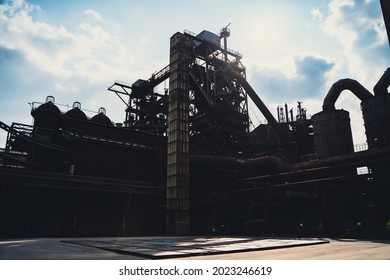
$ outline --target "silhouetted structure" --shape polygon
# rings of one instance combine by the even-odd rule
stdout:
[[[36,236],[136,235],[167,234],[173,235],[192,234],[241,234],[372,236],[385,236],[385,226],[390,217],[388,180],[390,173],[389,96],[386,90],[390,83],[390,69],[386,70],[371,93],[356,81],[349,79],[340,80],[333,85],[324,99],[323,110],[310,118],[299,101],[295,112],[286,105],[277,107],[277,121],[246,79],[246,70],[241,62],[242,54],[227,48],[227,42],[230,32],[227,25],[218,35],[205,30],[197,35],[189,31],[174,34],[171,39],[170,64],[154,74],[148,80],[139,79],[131,85],[116,82],[107,89],[116,93],[127,106],[124,124],[113,124],[102,107],[93,118],[88,118],[77,101],[68,112],[62,112],[56,105],[53,97],[49,96],[45,103],[32,109],[34,126],[14,123],[10,126],[0,122],[0,127],[8,132],[6,147],[1,153],[0,181],[1,193],[0,201],[1,237]],[[336,101],[341,92],[347,89],[354,93],[361,101],[368,145],[355,153],[353,144],[349,113],[335,108]],[[248,114],[249,97],[268,121],[251,130],[251,121]],[[169,85],[162,94],[155,92],[155,87],[169,78]]]

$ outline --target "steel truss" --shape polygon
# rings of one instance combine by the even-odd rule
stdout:
[[[245,80],[245,69],[241,62],[242,54],[208,41],[186,30],[184,34],[192,43],[188,50],[190,57],[189,73],[180,73],[180,75],[188,75],[190,104],[189,114],[191,150],[196,153],[219,154],[246,154],[248,149],[248,137],[250,121],[248,111],[247,94],[237,75]],[[115,92],[127,106],[124,126],[137,131],[142,131],[165,136],[167,132],[168,90],[163,94],[155,93],[154,88],[169,77],[171,73],[169,65],[154,74],[147,80],[138,80],[130,86],[120,82],[115,82],[108,90]],[[129,98],[126,102],[121,95],[125,95]]]

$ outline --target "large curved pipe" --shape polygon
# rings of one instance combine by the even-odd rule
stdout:
[[[203,155],[190,155],[189,159],[190,161],[191,168],[203,170],[223,169],[225,170],[248,171],[252,172],[257,175],[262,174],[272,174],[289,170],[290,164],[287,160],[277,155],[271,155],[246,159],[238,158],[231,156]]]
[[[355,80],[347,78],[348,79],[342,79],[333,84],[325,98],[323,104],[323,111],[330,111],[335,110],[335,103],[340,95],[342,91],[347,89],[354,93],[356,97],[357,97],[362,101],[366,100],[367,99],[373,97],[373,95],[365,88],[358,82]]]
[[[388,93],[387,89],[390,85],[390,68],[387,68],[387,69],[374,87],[374,94],[377,95],[386,94]]]

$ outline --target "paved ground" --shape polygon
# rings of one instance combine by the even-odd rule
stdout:
[[[263,250],[268,250],[280,248],[289,248],[299,246],[306,246],[318,244],[328,243],[327,240],[312,238],[272,238],[250,237],[214,237],[151,237],[129,238],[108,238],[103,240],[97,239],[64,240],[63,242],[107,250],[121,254],[138,256],[150,259],[162,259],[222,254]]]
[[[325,244],[301,247],[274,249],[276,250],[256,251],[225,255],[203,256],[201,257],[197,256],[186,258],[193,260],[197,259],[208,260],[221,260],[225,259],[234,260],[390,260],[390,241],[370,241],[347,239],[329,239],[329,243]]]
[[[390,260],[390,241],[337,240],[331,239],[324,240],[316,239],[273,239],[265,238],[195,237],[191,238],[151,237],[147,238],[56,238],[29,239],[9,240],[0,240],[0,259],[16,260],[51,259],[57,259],[61,260],[72,259],[80,260],[84,259],[93,260],[100,259],[109,260],[145,259],[156,258],[150,254],[163,253],[164,257],[173,257],[178,258],[182,253],[182,259],[238,260],[271,259],[287,260],[291,259],[298,260],[320,259],[335,260]],[[141,254],[139,250],[134,254],[134,247],[141,248]],[[180,254],[171,254],[176,249]],[[315,245],[308,244],[320,243]],[[208,254],[207,250],[212,253]],[[194,250],[192,255],[191,250]]]

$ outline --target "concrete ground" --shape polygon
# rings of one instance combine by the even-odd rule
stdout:
[[[328,239],[329,243],[324,244],[307,246],[260,251],[255,251],[225,255],[201,256],[196,256],[187,258],[185,259],[197,260],[195,259],[204,260],[276,260],[390,260],[390,241],[369,241],[349,239]]]
[[[326,239],[327,243],[322,242],[315,245],[311,245],[291,247],[281,246],[277,249],[257,250],[233,253],[231,252],[211,255],[187,256],[179,259],[198,260],[258,260],[262,259],[273,260],[390,260],[390,241],[372,241],[348,239]],[[65,260],[69,259],[80,260],[118,260],[141,259],[146,259],[148,258],[127,254],[123,254],[123,251],[107,250],[103,246],[99,248],[92,246],[88,246],[68,242],[74,242],[86,241],[95,243],[110,244],[121,242],[123,246],[138,239],[136,238],[32,238],[30,239],[6,240],[0,240],[0,259],[7,260],[31,260],[35,259],[46,260],[52,259],[59,260]],[[150,241],[145,243],[162,243],[160,242],[151,242],[151,240],[159,240],[154,237],[150,237],[141,239]],[[220,240],[225,240],[229,237],[212,238],[214,243]],[[176,240],[174,237],[169,240]],[[165,241],[168,237],[163,237]],[[223,242],[223,247],[227,244]],[[277,242],[281,240],[275,239]]]

